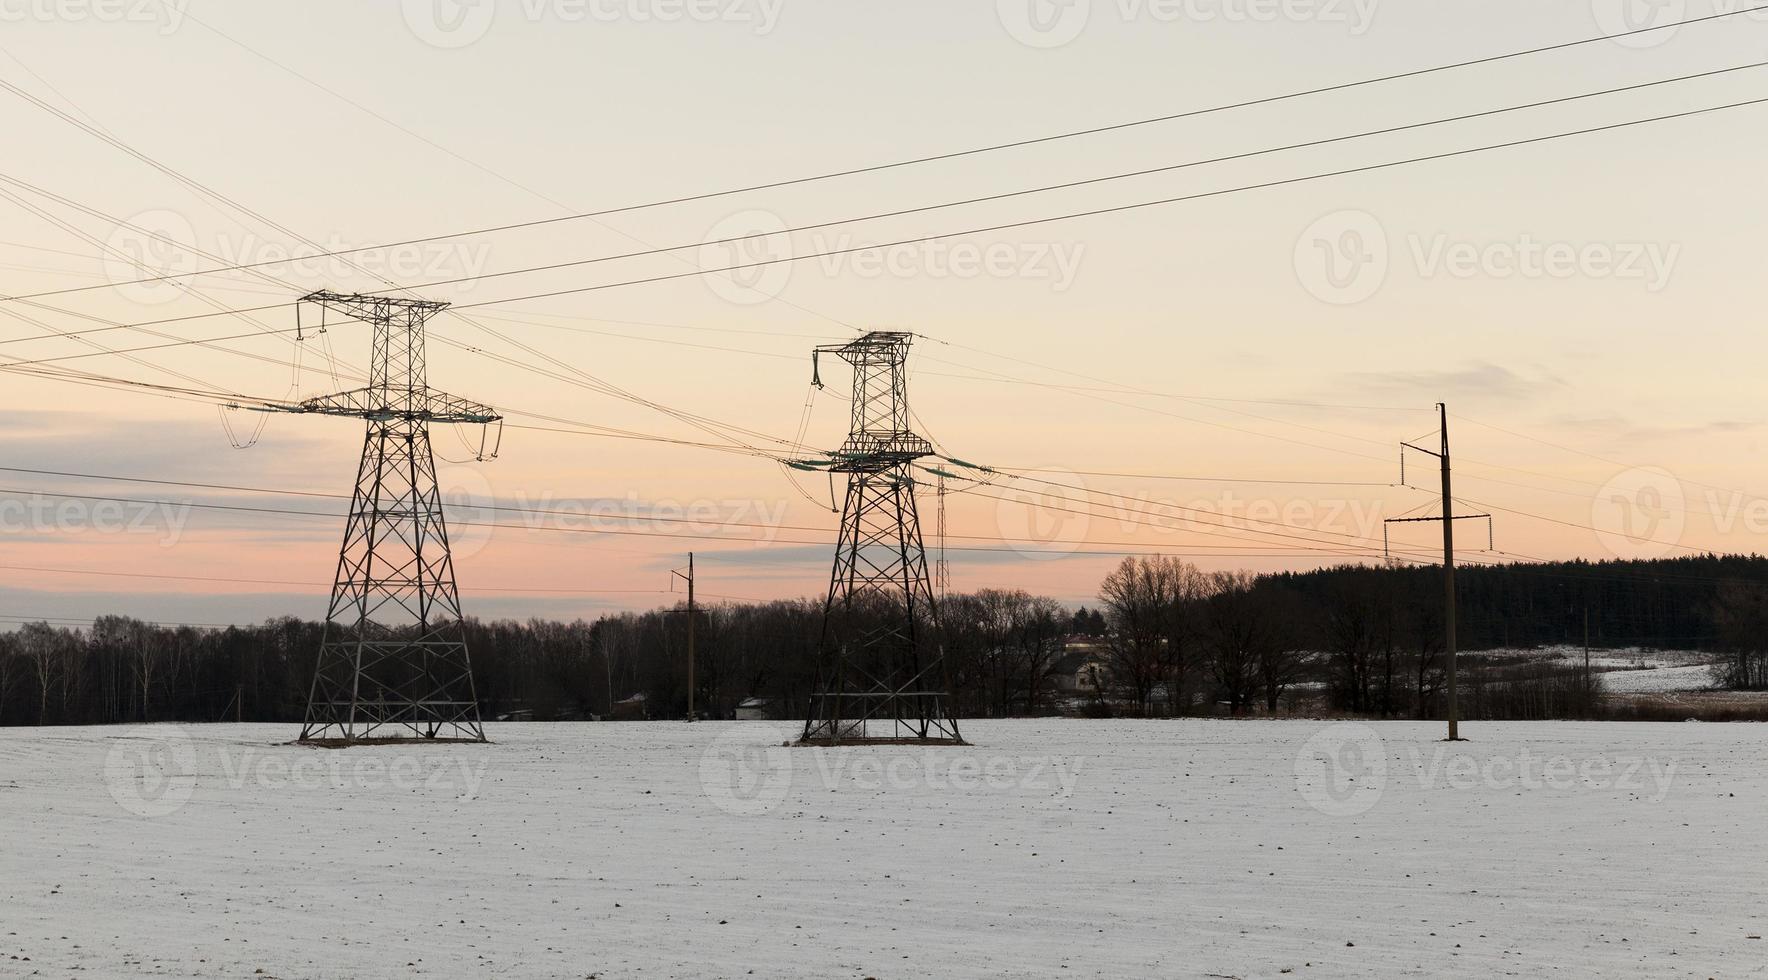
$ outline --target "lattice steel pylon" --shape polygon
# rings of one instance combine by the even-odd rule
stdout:
[[[369,386],[279,407],[286,411],[364,418],[368,426],[300,741],[321,744],[347,744],[411,739],[485,741],[466,643],[457,587],[429,434],[431,422],[492,424],[502,418],[490,407],[430,390],[426,380],[424,323],[449,305],[442,302],[320,291],[301,299],[371,324],[374,334]]]
[[[933,454],[932,444],[911,430],[904,369],[912,334],[875,331],[849,343],[815,348],[813,361],[826,352],[847,361],[854,369],[851,426],[847,442],[831,456],[828,471],[848,474],[846,500],[824,613],[818,687],[812,695],[800,743],[813,744],[900,742],[965,745],[951,710],[937,610],[915,504],[914,461]],[[813,369],[813,382],[821,386],[820,365]]]

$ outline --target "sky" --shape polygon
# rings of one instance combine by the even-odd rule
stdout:
[[[434,432],[467,613],[570,618],[673,603],[670,572],[695,552],[701,593],[720,600],[816,596],[825,589],[836,527],[830,480],[779,464],[838,446],[846,432],[849,374],[827,363],[813,389],[809,349],[878,329],[914,331],[910,389],[918,426],[948,455],[995,469],[989,481],[950,480],[944,504],[951,589],[1028,588],[1079,605],[1124,553],[1177,554],[1206,568],[1270,570],[1381,558],[1385,518],[1438,515],[1436,460],[1399,444],[1436,445],[1436,403],[1448,404],[1457,512],[1494,515],[1457,526],[1467,561],[1669,556],[1707,549],[1760,553],[1768,521],[1757,374],[1768,340],[1755,328],[1767,104],[1472,153],[1457,151],[1763,98],[1768,17],[1749,14],[1439,73],[856,175],[713,197],[704,194],[1181,114],[1738,9],[1691,2],[1404,4],[1379,0],[1017,0],[864,4],[766,0],[512,0],[226,4],[205,0],[0,0],[0,295],[0,340],[0,623],[116,612],[200,625],[323,613],[362,439],[362,422],[224,409],[212,398],[43,377],[51,366],[262,402],[342,391],[369,355],[369,328],[335,321],[295,343],[293,299],[309,290],[404,288],[457,306],[430,322],[430,386],[498,407],[507,416],[496,460],[477,461],[478,432]],[[1308,143],[1720,70],[1703,78],[1313,146]],[[1406,560],[1432,561],[1436,524],[1395,525],[1391,545]],[[931,548],[941,499],[924,476],[919,509]],[[253,262],[252,271],[137,281]]]

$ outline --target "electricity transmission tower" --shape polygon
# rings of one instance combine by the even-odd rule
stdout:
[[[848,474],[847,492],[824,614],[818,688],[813,693],[800,743],[829,744],[880,742],[963,744],[947,695],[949,685],[938,630],[937,610],[915,504],[913,462],[934,453],[930,442],[911,431],[904,366],[913,335],[899,332],[872,332],[850,343],[817,347],[813,353],[813,383],[821,387],[819,356],[830,353],[849,363],[854,371],[850,434],[841,449],[831,455],[828,471]]]
[[[502,419],[490,407],[431,390],[426,383],[424,323],[449,305],[442,302],[319,291],[301,299],[372,325],[374,333],[369,386],[287,405],[286,411],[366,419],[366,435],[300,741],[339,744],[407,739],[485,741],[466,645],[456,582],[429,435],[430,423],[491,423]]]

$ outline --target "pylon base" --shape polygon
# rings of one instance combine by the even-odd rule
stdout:
[[[336,749],[360,746],[456,744],[491,744],[488,738],[440,738],[404,737],[378,737],[351,739],[335,738],[321,738],[299,739],[285,744],[332,749]]]
[[[965,747],[972,744],[960,738],[932,737],[925,738],[907,737],[854,737],[838,739],[831,739],[825,736],[802,737],[796,741],[788,744],[796,746],[823,746],[827,747],[865,745],[915,745]]]

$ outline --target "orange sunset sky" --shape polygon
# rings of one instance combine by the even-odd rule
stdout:
[[[116,11],[16,4],[0,27],[0,294],[0,347],[1,462],[0,619],[79,618],[112,611],[202,625],[322,611],[355,470],[362,423],[219,409],[212,400],[44,376],[49,366],[251,399],[286,399],[346,388],[369,352],[369,329],[347,322],[292,344],[293,298],[310,289],[371,290],[391,282],[467,308],[431,322],[430,384],[507,412],[499,459],[473,461],[477,433],[434,432],[469,614],[572,617],[670,603],[668,571],[693,551],[707,596],[756,599],[820,594],[836,527],[827,479],[776,462],[838,445],[847,427],[847,368],[825,361],[822,392],[811,388],[810,348],[876,329],[915,331],[910,397],[921,427],[948,455],[1003,471],[987,485],[952,480],[946,502],[952,589],[1014,586],[1090,603],[1102,574],[1126,552],[1181,554],[1207,568],[1283,569],[1381,557],[1383,518],[1435,514],[1433,460],[1412,455],[1400,487],[1399,441],[1436,438],[1435,403],[1449,404],[1460,508],[1494,513],[1494,552],[1482,526],[1460,528],[1473,561],[1761,550],[1768,519],[1761,449],[1760,220],[1768,193],[1750,165],[1768,150],[1768,106],[1754,106],[1436,161],[870,251],[864,246],[1265,183],[1761,98],[1768,21],[1739,17],[1397,82],[855,176],[322,259],[311,255],[611,209],[1126,122],[1611,33],[1629,25],[1627,2],[1311,3],[1267,19],[1261,3],[1196,1],[1178,18],[1115,0],[1027,22],[1013,3],[718,3],[667,19],[653,6],[525,2],[248,5],[191,1]],[[1502,115],[739,243],[701,243],[1184,163],[1730,68],[1737,71]],[[1429,560],[1434,524],[1394,531],[1402,555]],[[150,284],[138,279],[246,262],[261,268]],[[923,483],[922,519],[931,547],[938,500]],[[788,257],[802,260],[703,276],[695,271]]]

